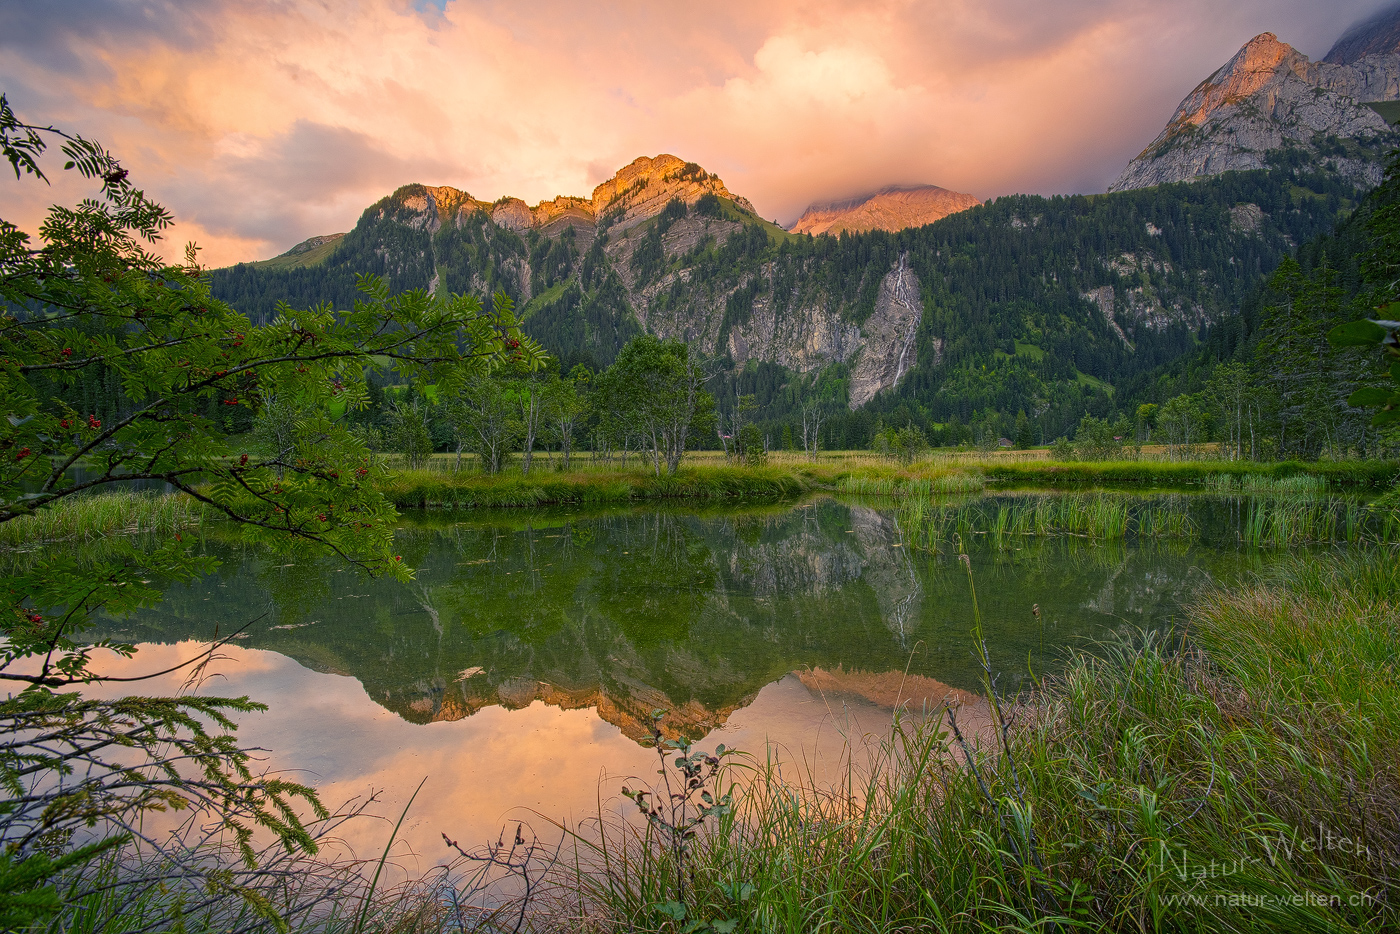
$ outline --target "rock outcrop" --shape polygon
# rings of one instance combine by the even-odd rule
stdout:
[[[890,231],[925,225],[957,212],[976,206],[981,201],[974,195],[952,191],[937,186],[928,185],[912,187],[887,187],[868,195],[844,201],[811,204],[791,228],[794,233],[821,234],[857,233],[876,229]]]
[[[733,202],[744,211],[755,213],[752,204],[746,199],[730,193],[718,176],[710,174],[696,163],[684,161],[673,155],[661,154],[653,158],[639,157],[593,190],[591,205],[595,216],[609,227],[625,229],[659,214],[671,200],[678,199],[690,206],[707,193]]]
[[[915,336],[922,317],[922,306],[917,279],[908,265],[907,254],[903,254],[882,281],[874,312],[862,327],[863,346],[852,373],[848,405],[853,411],[871,400],[878,392],[894,387],[915,363]]]
[[[1269,32],[1255,37],[1183,100],[1161,134],[1129,164],[1109,191],[1134,189],[1210,176],[1233,170],[1266,168],[1269,153],[1287,149],[1301,150],[1318,164],[1330,166],[1360,185],[1374,185],[1381,179],[1381,155],[1400,138],[1365,102],[1400,98],[1400,56],[1386,36],[1400,26],[1399,12],[1334,47],[1328,58],[1316,63]]]
[[[279,256],[290,257],[305,254],[315,249],[337,241],[344,237],[345,233],[336,233],[332,234],[313,236],[295,245]]]

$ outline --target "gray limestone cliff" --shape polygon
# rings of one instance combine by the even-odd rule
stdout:
[[[810,373],[835,363],[851,366],[851,408],[861,407],[881,391],[894,387],[916,362],[914,339],[922,314],[920,286],[904,255],[883,274],[873,309],[861,320],[822,291],[780,296],[771,264],[724,282],[691,282],[693,270],[684,260],[698,251],[723,248],[730,238],[761,222],[748,200],[729,192],[720,179],[697,165],[667,154],[635,160],[595,189],[590,199],[562,197],[532,207],[515,197],[487,203],[453,187],[406,185],[372,209],[376,221],[396,223],[427,234],[485,223],[520,239],[521,249],[507,252],[489,267],[514,281],[527,317],[540,279],[533,274],[548,252],[538,245],[550,240],[579,257],[599,247],[639,327],[659,337],[682,339],[707,356],[727,356],[740,366],[752,361],[774,363],[799,373]],[[467,288],[458,283],[452,289],[482,294],[491,288],[479,263]],[[975,197],[934,189],[949,197],[933,200],[962,209],[976,203]],[[708,193],[731,207],[702,212],[692,209]],[[660,273],[652,273],[638,254],[659,247]],[[752,294],[741,316],[728,311],[737,298]],[[442,275],[431,276],[429,290],[446,284]],[[662,216],[677,201],[688,209]],[[928,209],[928,198],[922,195],[911,204]],[[430,265],[440,267],[441,257],[423,257]]]

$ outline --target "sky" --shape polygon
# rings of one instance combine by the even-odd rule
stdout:
[[[639,155],[675,154],[719,175],[763,215],[790,224],[810,202],[850,197],[891,184],[935,184],[987,198],[1009,193],[1100,193],[1158,133],[1182,98],[1254,35],[1268,30],[1316,60],[1349,27],[1392,0],[715,0],[694,4],[645,0],[41,0],[0,0],[0,87],[20,117],[99,139],[121,159],[138,185],[173,211],[177,222],[163,251],[173,258],[193,239],[210,266],[271,257],[311,235],[351,230],[363,209],[404,183],[451,185],[488,202],[510,194],[533,204],[560,194],[583,195]],[[53,162],[53,184],[0,179],[0,217],[34,232],[49,203],[70,203],[90,191]]]

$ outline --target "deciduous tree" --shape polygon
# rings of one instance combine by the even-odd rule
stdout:
[[[115,158],[95,142],[20,120],[0,95],[0,149],[20,180],[46,181],[40,158],[55,139],[71,169],[97,189],[76,207],[54,206],[39,229],[37,242],[11,222],[0,223],[0,520],[13,523],[114,484],[156,480],[204,504],[208,515],[238,522],[249,539],[275,549],[335,554],[373,574],[410,575],[392,551],[394,510],[374,485],[376,468],[362,443],[329,414],[333,405],[355,408],[365,402],[364,372],[387,361],[411,379],[453,388],[493,360],[533,363],[541,354],[506,315],[484,313],[475,299],[415,292],[392,295],[381,279],[361,279],[362,298],[349,308],[279,306],[275,320],[261,327],[212,296],[192,245],[182,266],[166,262],[154,251],[172,216],[138,189]],[[176,534],[148,549],[119,541],[95,564],[54,548],[4,578],[7,605],[0,614],[0,679],[17,689],[0,703],[0,776],[11,798],[0,810],[0,836],[7,840],[0,889],[4,913],[24,907],[40,917],[57,902],[46,887],[64,861],[81,863],[95,852],[71,847],[75,830],[97,826],[115,842],[141,833],[143,813],[177,804],[209,809],[251,858],[250,831],[260,824],[295,847],[315,848],[294,804],[300,796],[322,813],[310,788],[279,778],[256,778],[233,736],[233,714],[258,708],[251,700],[191,696],[92,701],[63,689],[105,679],[92,654],[100,646],[130,656],[134,646],[84,637],[95,612],[125,614],[160,600],[162,582],[187,580],[210,571],[215,562]],[[294,445],[263,455],[225,434],[224,411],[257,409],[259,398],[294,399],[307,413],[296,421]],[[93,379],[118,389],[119,400],[101,413],[75,405],[72,386]]]

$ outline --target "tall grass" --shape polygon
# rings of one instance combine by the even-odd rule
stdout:
[[[1313,491],[1318,480],[1332,487],[1340,486],[1384,489],[1393,486],[1400,478],[1400,463],[1391,461],[1281,462],[1218,461],[1191,461],[1183,462],[1147,461],[1071,462],[1032,461],[1019,462],[987,460],[979,466],[989,479],[1039,483],[1098,483],[1111,482],[1177,484],[1202,484],[1222,492],[1255,491],[1243,488],[1246,482],[1261,484],[1257,492],[1276,492],[1294,477],[1305,478],[1290,482]]]
[[[1396,517],[1393,513],[1372,511],[1356,500],[1335,500],[1301,496],[1254,497],[1250,502],[1240,530],[1241,541],[1253,546],[1281,548],[1323,542],[1342,542],[1353,543],[1368,540],[1384,543],[1395,542],[1400,535]]]
[[[1241,493],[1253,495],[1272,494],[1321,494],[1326,492],[1330,486],[1328,477],[1310,474],[1295,474],[1284,476],[1256,473],[1233,474],[1223,473],[1213,473],[1204,478],[1202,485],[1208,490],[1218,493]]]
[[[885,476],[851,475],[841,477],[835,486],[839,492],[856,495],[895,496],[921,496],[958,494],[982,492],[985,488],[985,479],[981,472],[973,470],[940,472],[929,476]]]
[[[125,491],[70,497],[29,515],[22,516],[0,525],[0,547],[17,548],[72,540],[87,541],[112,535],[141,534],[165,535],[200,524],[205,516],[205,506],[183,494],[155,494]]]
[[[789,497],[815,488],[855,495],[908,498],[983,492],[990,480],[1038,484],[1130,482],[1202,486],[1219,492],[1302,493],[1343,486],[1388,487],[1400,474],[1400,467],[1390,462],[1348,462],[1327,464],[1219,462],[1073,462],[1029,461],[990,456],[936,454],[910,464],[900,464],[863,452],[837,452],[812,459],[776,452],[769,466],[756,468],[728,464],[717,451],[691,454],[676,477],[657,477],[648,462],[633,456],[627,465],[590,464],[581,456],[567,472],[540,459],[528,476],[511,467],[499,474],[487,475],[474,470],[454,471],[452,458],[436,456],[424,470],[390,469],[380,488],[397,507],[414,508],[441,506],[462,508],[621,503],[669,498],[724,499],[767,499]]]
[[[1112,493],[1021,495],[985,498],[963,503],[941,503],[928,497],[909,497],[897,511],[900,529],[909,545],[937,552],[973,535],[989,536],[999,547],[1009,547],[1021,537],[1070,535],[1099,540],[1116,540],[1130,535],[1155,538],[1190,538],[1197,532],[1181,498],[1166,496],[1144,498]]]
[[[1170,642],[1148,635],[1073,657],[1064,673],[1017,700],[1001,745],[987,733],[966,760],[951,748],[947,715],[898,716],[893,731],[867,756],[854,744],[834,785],[783,769],[761,754],[733,777],[741,789],[735,814],[711,826],[692,851],[689,917],[712,922],[716,931],[1380,931],[1400,927],[1400,683],[1393,671],[1400,649],[1400,554],[1374,549],[1354,556],[1294,562],[1247,587],[1210,593],[1190,612],[1188,640]],[[606,820],[599,835],[577,839],[574,862],[563,880],[572,918],[587,917],[592,930],[679,930],[656,910],[669,896],[674,868],[643,832]]]

